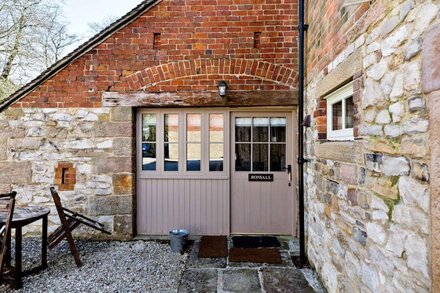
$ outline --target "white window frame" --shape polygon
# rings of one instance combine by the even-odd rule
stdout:
[[[346,122],[346,101],[348,98],[353,96],[353,82],[350,83],[336,90],[325,97],[327,106],[327,140],[354,140],[354,135],[353,128],[345,128]],[[333,130],[333,105],[342,101],[342,129],[338,130]]]
[[[204,110],[198,109],[165,109],[161,110],[147,109],[138,110],[137,117],[137,139],[136,143],[137,149],[137,170],[140,178],[148,178],[177,179],[181,178],[188,179],[229,179],[229,124],[230,117],[228,111],[213,109]],[[179,114],[179,137],[178,141],[179,147],[179,171],[164,171],[164,114]],[[187,150],[186,127],[188,114],[200,114],[202,119],[201,132],[201,171],[186,171]],[[224,117],[224,136],[223,147],[224,151],[223,160],[223,171],[209,171],[209,148],[210,144],[209,137],[209,114],[222,114]],[[142,122],[142,115],[149,113],[156,114],[156,171],[142,170]]]

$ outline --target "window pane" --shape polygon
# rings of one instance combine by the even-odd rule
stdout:
[[[164,117],[165,121],[164,126],[164,141],[167,142],[178,142],[178,120],[179,115],[177,114],[165,114]]]
[[[209,117],[210,121],[209,128],[210,142],[223,142],[224,140],[224,115],[222,114],[210,114]]]
[[[253,171],[268,171],[268,144],[254,144],[253,147]]]
[[[178,171],[179,148],[178,144],[166,143],[164,145],[164,170],[167,171]]]
[[[152,171],[156,170],[156,144],[154,143],[143,143],[142,146],[142,170],[145,170]]]
[[[332,125],[333,123],[332,128],[334,130],[338,130],[342,129],[342,101],[341,101],[332,105],[332,116],[333,118]]]
[[[351,98],[346,99],[346,116],[345,120],[346,122],[345,128],[353,128],[353,124],[354,108],[353,97],[349,97]]]
[[[253,118],[253,141],[256,142],[268,142],[269,122],[269,118]]]
[[[192,144],[187,144],[187,171],[200,171],[201,169],[201,144],[199,143],[190,143]]]
[[[251,130],[252,122],[251,118],[236,118],[235,121],[235,130],[236,142],[250,142],[251,140]]]
[[[188,114],[187,117],[187,142],[201,142],[201,115],[199,114]]]
[[[271,165],[270,170],[273,171],[284,171],[286,166],[286,145],[282,144],[272,144],[270,147],[270,157]]]
[[[271,142],[285,142],[286,140],[286,125],[287,123],[286,118],[272,118],[270,119],[271,127]]]
[[[156,141],[156,114],[144,114],[143,117],[142,139],[144,141]]]
[[[249,144],[236,144],[236,151],[235,170],[238,171],[250,171],[251,169],[251,145]]]
[[[224,153],[223,144],[211,144],[210,146],[210,150],[209,155],[210,153],[209,167],[209,171],[223,171],[223,161]]]

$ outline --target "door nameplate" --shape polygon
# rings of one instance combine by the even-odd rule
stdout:
[[[274,181],[274,174],[248,174],[248,181],[261,182],[270,182]]]

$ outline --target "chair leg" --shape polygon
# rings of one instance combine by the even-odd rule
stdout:
[[[79,267],[82,265],[80,258],[79,253],[76,246],[70,231],[65,231],[66,236],[70,249],[71,253],[73,256],[75,260],[76,265]]]

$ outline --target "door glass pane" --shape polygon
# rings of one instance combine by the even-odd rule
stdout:
[[[201,144],[199,143],[190,143],[188,144],[187,145],[187,171],[200,171],[201,169]]]
[[[178,142],[178,120],[179,115],[177,114],[165,114],[164,117],[164,141],[167,142]]]
[[[201,142],[201,115],[199,114],[188,114],[187,117],[187,142]]]
[[[142,170],[155,171],[156,169],[156,144],[154,143],[143,143],[142,146]]]
[[[209,128],[210,142],[223,142],[224,140],[224,115],[222,114],[210,114],[209,117]]]
[[[251,145],[249,144],[236,144],[236,151],[235,170],[238,171],[250,171],[251,169]]]
[[[353,124],[354,108],[353,97],[349,97],[351,98],[346,99],[346,113],[345,124],[346,122],[345,128],[353,128]]]
[[[253,144],[253,162],[252,167],[253,165],[253,171],[268,171],[268,144]]]
[[[152,141],[150,142],[156,141],[156,114],[150,114],[144,114],[143,117],[142,139],[144,141]]]
[[[332,120],[333,125],[332,129],[334,130],[338,130],[342,129],[342,101],[341,101],[332,105],[332,112],[333,122]]]
[[[235,136],[236,142],[250,142],[251,140],[251,133],[252,119],[250,118],[236,118],[235,121]]]
[[[170,143],[165,143],[164,146],[164,170],[167,171],[178,171],[179,150],[179,148],[178,144]]]
[[[253,118],[253,141],[256,142],[268,142],[269,124],[269,118]]]
[[[223,161],[224,153],[223,144],[211,144],[210,146],[210,150],[209,171],[223,171]]]
[[[271,142],[285,142],[286,140],[286,125],[287,123],[286,118],[272,118],[270,119],[271,127],[271,131],[270,129],[271,137]]]
[[[270,147],[270,170],[273,171],[285,171],[286,163],[286,145],[284,144],[272,144]]]

